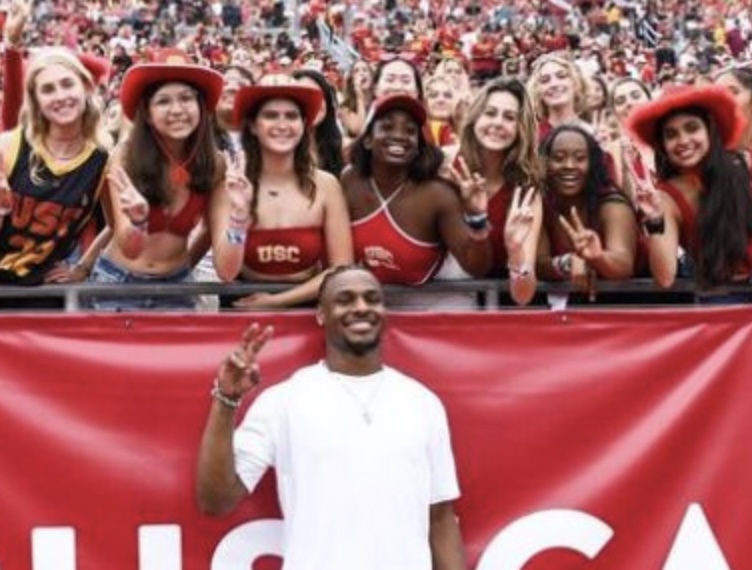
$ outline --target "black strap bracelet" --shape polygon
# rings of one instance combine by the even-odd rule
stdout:
[[[645,219],[642,224],[645,231],[648,235],[660,235],[664,234],[665,230],[665,219],[666,218],[662,217],[657,219]]]

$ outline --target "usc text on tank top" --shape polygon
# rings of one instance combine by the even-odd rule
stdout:
[[[257,275],[281,278],[307,272],[314,268],[321,268],[324,264],[325,256],[323,226],[263,229],[253,227],[249,229],[245,248],[244,259],[245,266]]]
[[[41,149],[35,151],[39,164],[34,181],[31,176],[31,163],[32,147],[18,128],[12,135],[11,147],[5,162],[13,198],[12,212],[6,216],[0,229],[0,282],[21,285],[34,285],[42,283],[45,274],[58,262],[66,258],[76,248],[78,237],[97,206],[102,188],[108,153],[93,143],[87,143],[77,158],[64,164],[58,164]]]
[[[436,273],[445,256],[445,250],[441,244],[424,242],[408,235],[395,221],[389,209],[389,204],[405,187],[404,185],[385,200],[376,187],[372,184],[372,188],[379,201],[379,206],[373,213],[352,222],[352,228],[355,256],[358,261],[366,265],[382,283],[418,286],[425,283]]]

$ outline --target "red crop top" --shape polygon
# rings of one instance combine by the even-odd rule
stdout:
[[[204,214],[208,200],[207,196],[191,192],[188,201],[178,214],[174,216],[169,216],[166,212],[166,208],[155,206],[151,206],[149,211],[148,220],[148,233],[153,234],[163,232],[168,232],[180,236],[187,237],[200,221]]]
[[[324,267],[326,255],[324,235],[322,226],[265,229],[253,228],[249,230],[245,248],[244,260],[246,267],[256,274],[274,277],[282,277],[306,272],[316,267]]]

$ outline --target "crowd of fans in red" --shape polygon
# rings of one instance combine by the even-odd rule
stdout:
[[[677,276],[696,276],[703,298],[748,302],[748,292],[735,297],[724,288],[750,281],[752,216],[749,193],[750,130],[752,74],[746,70],[752,44],[752,8],[748,1],[652,0],[380,0],[104,2],[9,0],[4,12],[2,176],[0,188],[5,246],[0,263],[1,281],[13,284],[90,280],[103,283],[158,279],[175,283],[186,278],[291,282],[285,293],[262,293],[222,302],[243,308],[298,306],[312,301],[324,268],[356,261],[369,265],[383,281],[414,286],[433,278],[494,277],[509,279],[512,301],[523,304],[532,300],[537,279],[572,279],[593,297],[596,278],[622,280],[643,275],[669,287]],[[76,211],[59,196],[55,240],[24,236],[24,207],[48,188],[81,187],[85,180],[92,190]],[[67,124],[45,90],[68,89],[66,82],[81,83],[81,113]],[[274,120],[292,122],[289,148],[276,139]],[[89,109],[96,108],[105,139],[86,131]],[[149,303],[135,306],[100,298],[94,308],[150,308]],[[158,307],[193,307],[191,300],[154,301]],[[176,135],[174,115],[191,128]],[[286,195],[285,212],[271,206],[280,195]],[[740,191],[715,199],[724,184]],[[55,69],[76,79],[45,78]],[[50,56],[50,46],[64,46],[66,54]],[[293,228],[294,241],[273,232]]]

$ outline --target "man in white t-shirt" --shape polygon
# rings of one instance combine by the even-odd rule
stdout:
[[[437,396],[420,383],[382,364],[381,337],[385,319],[384,293],[377,279],[367,270],[350,266],[336,269],[322,281],[316,318],[326,335],[326,355],[323,361],[300,369],[287,380],[265,390],[251,406],[238,428],[234,430],[236,409],[242,397],[260,382],[257,356],[273,332],[252,324],[230,356],[222,364],[212,393],[214,397],[200,449],[198,464],[198,496],[201,509],[214,515],[232,510],[255,486],[269,467],[274,467],[284,519],[284,570],[459,570],[465,567],[460,532],[451,502],[459,496],[459,492],[445,411]]]

